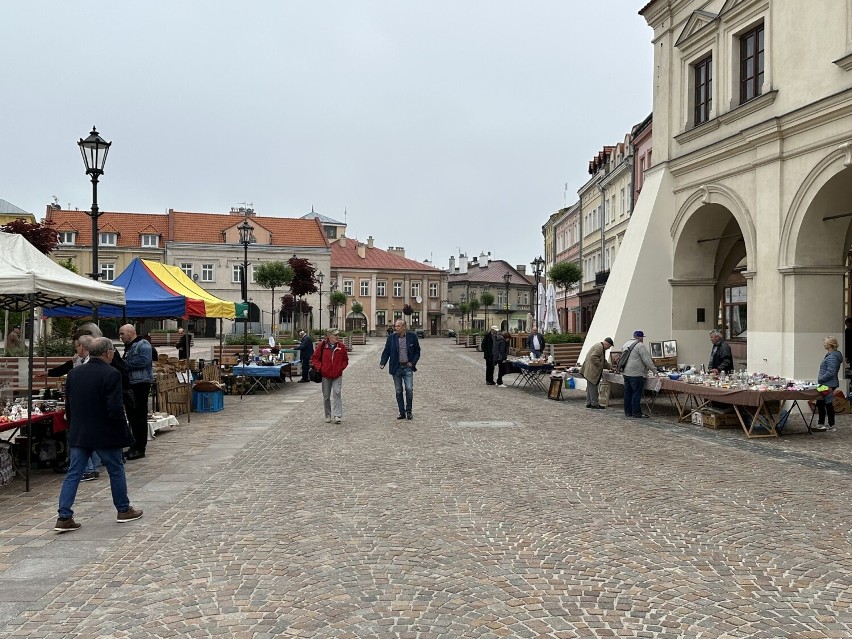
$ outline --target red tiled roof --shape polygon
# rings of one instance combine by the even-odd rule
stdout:
[[[159,234],[164,242],[173,241],[192,243],[223,243],[223,231],[241,223],[244,217],[225,214],[179,212],[171,210],[164,214],[152,214],[121,212],[102,212],[97,227],[118,233],[117,247],[139,247],[141,234]],[[250,222],[255,228],[255,236],[264,228],[268,233],[272,244],[278,246],[309,247],[327,247],[328,243],[321,224],[316,219],[308,220],[293,218],[251,217]],[[77,245],[91,245],[91,217],[84,211],[74,211],[58,210],[48,207],[45,219],[54,221],[57,231],[77,231]],[[267,238],[263,238],[263,243],[267,243]]]
[[[441,270],[427,264],[403,257],[388,251],[364,245],[365,258],[360,257],[357,249],[359,242],[350,238],[346,238],[346,246],[341,246],[340,240],[332,244],[331,263],[331,269],[358,269],[381,270],[406,270],[429,271],[440,274]]]

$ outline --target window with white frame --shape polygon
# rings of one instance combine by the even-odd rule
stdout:
[[[429,282],[429,298],[439,298],[439,284],[436,282]]]
[[[112,282],[115,278],[115,264],[113,263],[101,262],[99,265],[100,276],[100,280],[106,282]]]
[[[421,281],[411,281],[411,297],[417,297],[421,295]]]
[[[98,242],[100,246],[116,246],[117,240],[117,233],[111,232],[100,232]]]
[[[354,284],[354,280],[348,279],[343,279],[343,293],[349,296],[353,296]]]
[[[193,263],[181,263],[180,268],[187,277],[192,278],[193,274]]]
[[[393,281],[393,297],[403,297],[403,281]]]
[[[61,231],[57,233],[58,241],[59,245],[74,245],[76,240],[76,232],[72,231]]]
[[[386,297],[386,291],[387,285],[386,281],[376,281],[376,295],[379,297]]]
[[[414,326],[419,326],[421,325],[420,316],[420,312],[416,311],[412,313],[411,318],[411,324]]]
[[[394,322],[402,318],[402,311],[400,310],[394,310],[393,313]]]
[[[497,302],[496,300],[497,305],[501,307],[505,306],[506,302],[506,292],[504,291],[498,291],[497,296]]]
[[[201,270],[201,280],[204,282],[214,282],[214,264],[210,263],[202,263]]]
[[[370,280],[365,280],[361,279],[360,282],[360,297],[366,297],[370,295]]]
[[[381,310],[376,312],[376,326],[386,326],[386,311]]]
[[[621,194],[621,201],[620,216],[624,216],[627,209],[626,188],[622,187],[620,192]]]
[[[141,234],[141,247],[159,247],[159,234]]]
[[[232,270],[232,283],[240,283],[241,281],[242,265],[233,265]]]

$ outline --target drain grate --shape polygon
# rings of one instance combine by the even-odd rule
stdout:
[[[459,421],[455,422],[450,422],[451,427],[472,428],[507,428],[520,426],[518,423],[511,421]]]

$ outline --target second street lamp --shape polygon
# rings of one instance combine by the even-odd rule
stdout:
[[[100,273],[98,258],[98,219],[100,215],[97,200],[97,186],[99,177],[104,173],[104,168],[111,142],[107,142],[101,137],[94,126],[87,139],[79,139],[78,144],[85,164],[86,172],[91,178],[93,197],[90,215],[92,220],[92,271],[91,276],[93,280],[98,281]],[[93,313],[93,322],[98,323],[98,309],[94,306]]]
[[[506,331],[509,331],[510,309],[509,298],[509,294],[510,284],[512,277],[512,273],[506,272],[502,277],[505,284],[506,292]]]
[[[544,262],[544,260],[540,255],[531,262],[533,273],[535,277],[536,285],[534,292],[534,296],[535,310],[534,315],[536,324],[540,331],[539,304],[538,293]]]
[[[242,362],[244,367],[248,365],[247,358],[247,329],[250,316],[250,307],[248,301],[248,266],[247,251],[249,244],[254,244],[256,240],[253,234],[254,227],[249,224],[247,218],[237,227],[239,234],[239,242],[244,246],[244,255],[242,277],[242,294],[243,300],[246,305],[244,313],[244,333],[243,356]]]
[[[321,272],[319,272],[316,277],[319,284],[319,327],[320,334],[322,331],[322,296],[323,292],[322,290],[322,286],[324,279],[324,274]]]

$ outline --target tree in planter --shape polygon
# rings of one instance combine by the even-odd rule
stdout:
[[[563,288],[565,304],[567,310],[567,290],[579,284],[582,279],[582,268],[575,262],[566,261],[555,264],[548,272],[548,277],[554,284]]]
[[[274,318],[276,317],[274,299],[275,301],[275,289],[280,288],[288,284],[292,281],[294,274],[292,268],[283,262],[279,261],[275,261],[261,264],[255,271],[255,283],[264,288],[271,289],[272,296],[271,315],[271,320],[274,324]],[[274,332],[271,327],[271,333]]]
[[[485,329],[486,333],[489,329],[488,314],[488,308],[494,303],[495,299],[493,294],[488,291],[484,291],[480,296],[479,300],[481,304],[485,310]]]
[[[290,293],[281,297],[281,306],[279,312],[279,324],[291,323],[291,331],[292,327],[293,313],[295,309],[295,299]]]
[[[337,309],[340,307],[344,307],[347,299],[347,295],[341,291],[335,290],[330,295],[330,303],[332,307],[331,315],[336,317],[337,313]],[[330,320],[330,327],[333,327],[333,324]]]
[[[300,258],[294,256],[289,259],[287,263],[294,273],[290,285],[290,289],[294,298],[300,298],[317,292],[315,273],[316,269],[308,259]]]
[[[472,329],[472,324],[473,318],[476,314],[479,308],[480,304],[478,299],[474,298],[468,302],[468,310],[470,315],[469,320],[470,318],[469,324]]]
[[[469,306],[467,302],[461,302],[455,307],[460,311],[461,330],[465,330],[465,326],[464,319],[469,310]]]

